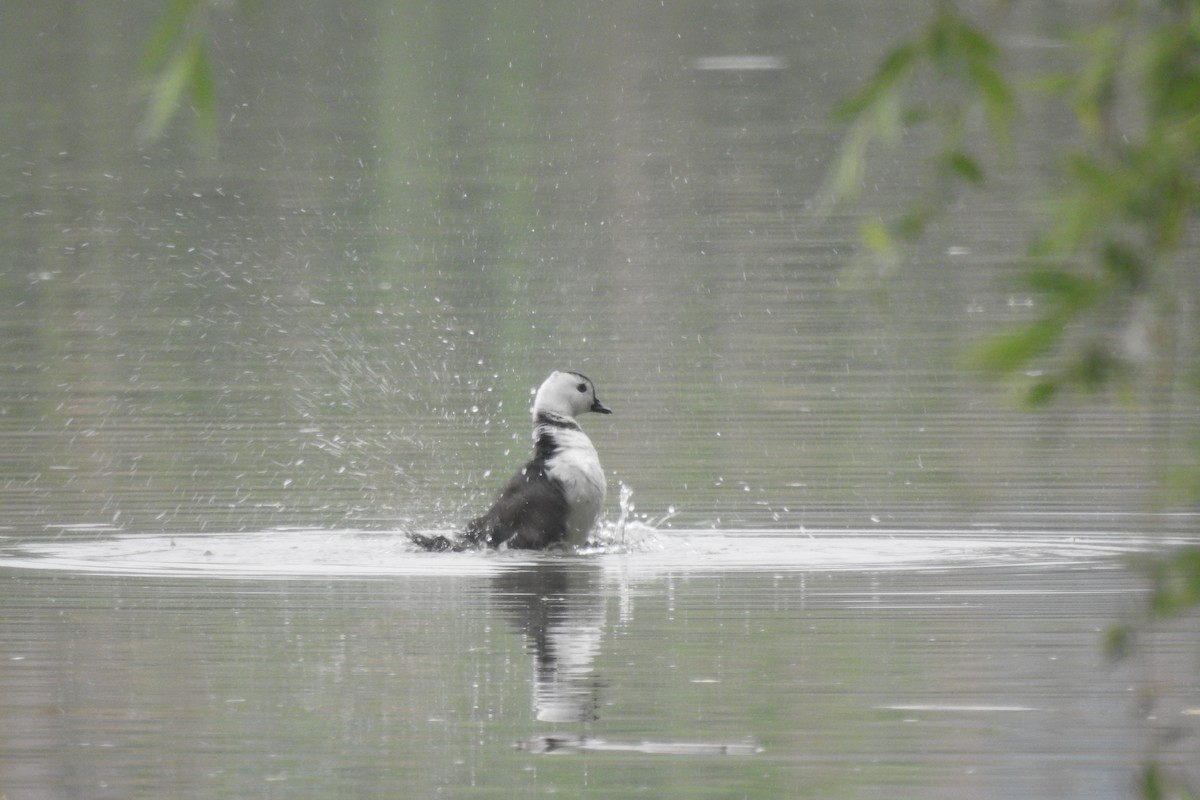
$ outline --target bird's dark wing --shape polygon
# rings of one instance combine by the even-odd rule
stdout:
[[[468,523],[465,536],[470,541],[496,547],[506,543],[509,548],[541,549],[562,541],[565,537],[569,507],[561,483],[545,474],[542,464],[535,459],[510,479],[489,511],[482,516]]]
[[[436,535],[432,536],[418,533],[408,533],[409,540],[417,547],[422,550],[433,552],[460,551],[468,548],[460,542],[452,540],[442,535]]]

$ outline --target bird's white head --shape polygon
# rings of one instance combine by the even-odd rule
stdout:
[[[585,412],[611,414],[611,410],[604,406],[597,398],[593,381],[581,374],[573,372],[554,371],[540,386],[536,394],[532,411],[535,420],[540,413],[550,413],[573,418]]]

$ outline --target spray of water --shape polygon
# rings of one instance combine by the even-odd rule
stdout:
[[[623,547],[625,543],[626,524],[630,514],[634,510],[634,506],[632,502],[632,488],[623,482],[619,482],[619,515],[614,527],[614,537]]]
[[[620,481],[618,497],[618,514],[616,520],[601,526],[590,545],[581,550],[586,553],[600,552],[604,553],[655,550],[659,549],[660,544],[655,532],[677,513],[675,507],[671,505],[663,515],[655,517],[645,514],[638,514],[632,498],[634,493],[632,487]]]

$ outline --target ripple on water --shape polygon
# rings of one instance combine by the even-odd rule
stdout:
[[[107,574],[129,574],[213,578],[346,579],[408,575],[493,575],[550,559],[587,561],[621,573],[623,579],[685,573],[758,572],[954,570],[1007,566],[1044,567],[1116,565],[1122,557],[1168,544],[1159,539],[1031,531],[987,533],[964,530],[819,531],[813,530],[664,530],[631,523],[620,534],[607,529],[596,544],[576,553],[487,552],[429,553],[416,551],[403,532],[372,532],[356,530],[273,529],[255,532],[183,535],[122,534],[7,537],[0,539],[0,564],[9,568]]]

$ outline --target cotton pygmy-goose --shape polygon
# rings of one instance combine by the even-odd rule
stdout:
[[[593,381],[577,372],[554,371],[542,384],[536,394],[532,411],[533,421],[534,456],[505,486],[493,506],[483,515],[469,522],[460,541],[414,534],[410,537],[419,547],[431,550],[461,550],[476,546],[540,549],[562,544],[575,546],[585,543],[602,509],[606,495],[605,477],[595,447],[575,419],[584,412],[611,413],[597,398]]]

